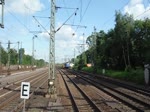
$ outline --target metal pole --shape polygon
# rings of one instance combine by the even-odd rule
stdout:
[[[21,43],[20,54],[19,60],[21,61],[19,61],[20,63],[18,64],[22,65],[22,51],[23,53],[22,45],[22,41]]]
[[[84,41],[84,32],[83,34],[83,53],[85,50],[84,44],[85,46]]]
[[[83,46],[82,53],[82,59],[83,63],[82,61],[84,67],[85,62],[84,55],[85,50],[84,43],[84,32],[83,34],[83,44],[82,48]]]
[[[8,75],[10,75],[10,41],[8,41],[8,64],[7,62],[8,66]]]
[[[32,69],[33,71],[34,61],[34,36],[32,39]]]
[[[74,49],[74,65],[75,63],[75,47]]]
[[[94,25],[94,45],[96,48],[96,39],[97,41],[96,36],[96,29]]]
[[[54,94],[55,90],[54,91],[55,83],[54,85],[55,81],[55,13],[56,9],[55,0],[51,0],[51,15],[50,24],[51,22],[50,29],[50,35],[49,50],[49,69],[48,84],[48,94]]]
[[[24,98],[24,101],[23,112],[25,112],[25,104],[26,106],[25,102],[26,100]]]
[[[19,44],[20,42],[18,40],[17,44],[18,42],[18,61],[17,59],[18,65],[18,71],[19,69]]]
[[[0,75],[2,70],[2,65],[1,56],[2,52],[1,54],[2,50],[1,43],[0,41]]]
[[[1,65],[1,50],[2,52],[1,41],[0,43],[0,67]]]
[[[2,8],[2,15],[0,27],[3,28],[4,28],[4,18],[3,20],[4,14],[4,0],[1,0]]]
[[[96,29],[94,25],[94,37],[93,35],[94,40],[93,44],[94,52],[94,73],[98,72],[97,71],[96,65],[97,67],[96,62],[96,57],[97,53],[96,44],[97,37],[96,36]]]
[[[34,35],[32,39],[32,43],[33,41],[32,46],[32,70],[34,70],[34,40],[36,36],[37,38],[37,35]]]

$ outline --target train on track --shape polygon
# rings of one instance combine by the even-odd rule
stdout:
[[[64,63],[64,67],[65,69],[69,69],[70,68],[70,64],[71,63],[68,62]]]
[[[63,64],[63,68],[68,69],[73,67],[75,65],[73,63],[67,62]]]

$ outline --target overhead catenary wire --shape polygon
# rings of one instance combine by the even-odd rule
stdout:
[[[89,0],[89,1],[85,10],[81,18],[80,17],[80,21],[79,25],[80,25],[87,11],[89,7],[91,2],[93,1],[91,0]],[[78,25],[75,31],[76,32],[78,30],[79,26]]]
[[[6,9],[8,12],[9,13],[14,17],[17,22],[18,20],[18,24],[19,22],[29,33],[30,31],[30,29],[22,22],[20,22],[22,21],[18,19],[12,12],[13,11],[10,12],[6,7]]]
[[[77,8],[65,7],[56,6],[56,9],[62,8],[63,9],[79,9]]]
[[[142,13],[136,16],[135,18],[137,18],[141,16],[147,12],[150,11],[150,7],[148,10],[146,10]]]
[[[63,0],[64,7],[66,7],[66,3],[65,0]],[[68,15],[69,17],[69,13],[67,9],[66,12]]]
[[[47,32],[45,27],[46,27],[49,23],[49,20],[48,23],[47,22],[46,26],[43,25],[36,19],[36,21],[38,24],[39,29],[40,27],[40,31],[37,31],[35,32],[42,33],[41,27],[41,25],[43,29]],[[45,19],[50,19],[50,17],[39,16],[35,16],[33,17],[35,20],[35,18]]]
[[[5,26],[5,30],[2,30],[4,34],[8,35],[8,33],[10,30],[13,31],[12,28],[9,28],[7,26]],[[16,35],[14,36],[14,33],[11,34],[11,37],[13,37],[13,39],[16,38]],[[9,41],[10,39],[9,40],[7,36],[4,37],[5,40]],[[6,30],[8,30],[6,31]],[[8,32],[7,31],[8,31]]]
[[[80,0],[80,21],[81,23],[82,13],[82,7],[83,3],[82,5],[82,0]]]
[[[50,36],[50,32],[48,32],[46,28],[37,20],[35,16],[32,17],[39,23],[39,24]]]
[[[147,12],[150,11],[150,7],[148,10],[146,10],[142,13],[136,16],[135,16],[134,20],[135,19],[141,16]],[[125,25],[129,22],[127,22],[123,25]]]
[[[65,0],[63,0],[64,6],[65,7],[56,6],[56,9],[68,9],[74,10],[74,9],[78,10],[80,8],[76,8],[68,7],[66,5]],[[75,20],[76,14],[75,12],[74,17],[72,23],[73,25]],[[69,13],[68,10],[66,10],[66,11],[69,17]]]
[[[72,15],[71,13],[71,16],[59,27],[55,32],[55,33],[61,29],[72,16],[77,14],[78,7],[77,9],[76,7],[75,13],[74,11]]]
[[[102,26],[103,29],[105,25],[111,20],[112,20],[115,15],[113,15],[107,20],[106,20]],[[126,4],[122,6],[118,9],[121,10],[125,7],[123,6],[125,6],[129,4],[130,0],[129,0],[125,3]]]
[[[134,19],[135,19],[141,16],[147,12],[150,11],[150,8],[146,10],[142,13],[134,17]],[[103,28],[104,26],[105,25],[115,16],[113,16],[103,24]],[[124,6],[119,9],[121,9],[125,6],[129,4],[130,0],[124,5]],[[150,0],[147,1],[150,3]],[[125,24],[127,24],[126,22]]]
[[[27,9],[31,10],[32,11],[38,12],[42,12],[46,11],[50,9],[50,7],[42,10],[35,10],[29,7],[24,3],[24,7]]]
[[[134,17],[137,18],[141,16],[147,12],[150,11],[150,8],[146,10],[140,14]],[[148,1],[150,5],[150,0],[148,0]]]
[[[33,17],[44,18],[49,18],[50,20],[50,17],[39,16],[35,16]]]
[[[76,25],[72,24],[63,24],[66,25],[71,26],[80,27],[87,28],[87,26]]]
[[[81,18],[81,21],[79,22],[81,22],[87,11],[89,7],[91,2],[93,1],[91,0],[89,0],[89,1],[85,10]]]
[[[72,22],[72,24],[74,24],[76,15],[75,14]]]
[[[15,15],[6,8],[6,9],[8,12],[9,13],[22,25],[27,31],[30,31],[28,27],[19,20]]]

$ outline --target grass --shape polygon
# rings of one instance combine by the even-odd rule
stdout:
[[[133,69],[129,71],[131,72],[123,71],[118,71],[110,70],[106,70],[105,76],[111,77],[114,78],[123,80],[136,83],[138,84],[142,84],[143,86],[144,82],[144,71],[143,70],[139,68],[140,69],[133,70]],[[81,70],[88,72],[93,72],[93,68],[92,67],[88,68],[89,67],[85,67]],[[98,74],[102,74],[102,69],[98,69],[97,72]]]
[[[135,70],[131,70],[130,72],[124,71],[119,71],[107,70],[106,73],[107,76],[119,79],[132,82],[139,84],[144,84],[144,71],[142,69],[139,69]]]
[[[92,73],[93,72],[93,68],[91,67],[84,67],[83,66],[82,71],[84,71]]]

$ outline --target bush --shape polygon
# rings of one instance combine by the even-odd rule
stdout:
[[[73,68],[74,70],[78,70],[78,66],[74,66]]]
[[[105,76],[106,76],[114,78],[123,80],[136,83],[139,84],[144,84],[144,73],[143,69],[139,68],[140,69],[132,70],[134,69],[129,69],[129,72],[128,70],[126,71],[118,71],[110,70],[106,70],[106,72]],[[91,72],[92,73],[94,69],[91,67],[85,67],[81,69],[84,71],[89,72]],[[97,72],[98,74],[102,74],[102,69],[97,69]]]
[[[92,73],[93,71],[93,67],[83,67],[82,70],[83,71]]]
[[[126,71],[119,71],[107,70],[106,74],[107,76],[119,79],[132,82],[139,84],[144,84],[144,73],[142,69],[132,70],[130,68],[130,72]]]

